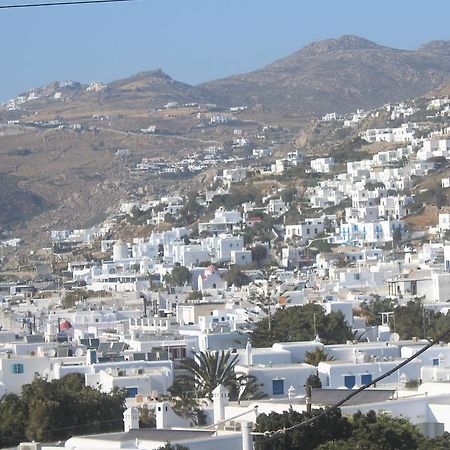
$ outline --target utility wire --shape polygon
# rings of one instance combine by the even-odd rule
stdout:
[[[59,6],[79,5],[94,4],[116,3],[133,2],[139,0],[78,0],[80,1],[72,0],[66,0],[68,1],[46,2],[36,3],[18,4],[0,5],[0,9],[7,9],[30,8],[42,7]]]
[[[450,329],[448,329],[413,355],[385,373],[346,396],[345,398],[334,404],[322,410],[319,414],[304,421],[298,423],[291,426],[272,431],[260,432],[253,432],[252,435],[261,436],[265,437],[265,439],[258,442],[258,444],[264,445],[286,434],[287,432],[309,425],[337,409],[351,399],[369,387],[377,383],[400,369],[406,365],[437,343],[441,341],[450,333]]]

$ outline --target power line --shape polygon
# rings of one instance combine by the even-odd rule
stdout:
[[[47,2],[36,3],[18,4],[0,5],[0,9],[4,9],[33,8],[39,7],[62,6],[78,5],[95,4],[116,3],[133,2],[139,0],[78,0],[80,1],[72,0],[67,1]]]
[[[417,352],[396,366],[375,379],[354,391],[338,402],[326,408],[315,416],[291,426],[272,431],[260,432],[252,432],[253,435],[265,437],[265,439],[258,442],[258,444],[266,445],[268,443],[282,436],[286,433],[295,429],[303,427],[316,421],[337,409],[355,396],[369,387],[377,383],[400,369],[416,358],[437,343],[441,341],[450,333],[450,329],[444,332]]]

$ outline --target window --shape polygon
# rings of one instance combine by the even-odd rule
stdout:
[[[433,358],[432,361],[432,365],[435,366],[439,366],[439,358]]]
[[[279,380],[274,380],[272,381],[272,385],[273,395],[284,395],[284,380],[282,379],[277,379]]]
[[[371,382],[372,380],[372,375],[370,374],[364,374],[362,375],[361,376],[361,384],[364,385],[365,385]]]
[[[356,383],[356,379],[355,375],[346,375],[348,376],[344,376],[344,384],[347,389],[352,389]]]
[[[16,374],[23,374],[24,372],[24,365],[21,363],[16,363],[18,364],[13,364],[12,369],[13,373]]]

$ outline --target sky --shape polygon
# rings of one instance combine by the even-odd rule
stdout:
[[[396,48],[413,49],[426,42],[436,39],[450,40],[448,21],[450,14],[450,2],[446,0],[356,0],[277,0],[138,0],[126,3],[4,10],[0,9],[0,102],[34,87],[42,86],[52,81],[70,79],[86,83],[95,80],[106,82],[126,77],[140,71],[161,68],[174,79],[192,84],[257,69],[277,59],[286,56],[313,41],[353,34]],[[0,5],[38,2],[38,0],[0,0]]]

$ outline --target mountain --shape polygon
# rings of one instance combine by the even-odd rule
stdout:
[[[106,84],[98,83],[94,88],[75,82],[68,86],[56,82],[42,88],[33,89],[39,98],[21,107],[32,115],[37,111],[43,118],[53,118],[61,116],[67,119],[78,117],[89,117],[94,114],[113,115],[121,114],[128,118],[156,108],[160,108],[168,102],[173,101],[181,103],[206,102],[202,89],[174,80],[161,70],[157,70],[141,72],[129,77]],[[54,96],[57,92],[61,94],[63,101],[55,101]]]
[[[161,70],[147,71],[107,84],[97,83],[89,86],[74,82],[55,82],[28,92],[0,111],[0,230],[25,226],[33,239],[49,229],[86,226],[97,222],[113,211],[121,200],[144,196],[157,197],[167,192],[184,192],[193,181],[187,178],[159,177],[153,174],[137,176],[133,169],[143,160],[179,162],[185,156],[212,145],[227,145],[234,140],[234,124],[245,129],[249,136],[257,136],[264,124],[280,125],[280,145],[291,145],[290,139],[302,130],[296,141],[299,146],[309,146],[312,152],[321,146],[327,151],[342,138],[315,125],[307,126],[311,114],[320,115],[327,112],[349,112],[358,108],[371,109],[389,102],[418,97],[436,89],[450,93],[444,86],[450,83],[450,41],[432,41],[414,50],[402,50],[385,47],[355,36],[345,36],[311,44],[259,70],[194,86],[176,81]],[[210,114],[233,114],[237,121],[226,124],[210,124]],[[202,104],[176,108],[163,108],[169,101],[181,104]],[[229,106],[249,105],[247,110],[231,112]],[[129,149],[129,156],[125,158],[118,156],[117,149]],[[154,134],[143,132],[151,127],[158,131]]]
[[[265,109],[276,113],[291,114],[305,114],[314,113],[321,114],[332,111],[349,112],[359,108],[369,109],[386,103],[420,96],[441,85],[450,82],[450,41],[433,41],[422,46],[415,50],[403,50],[386,47],[356,36],[343,36],[338,38],[315,42],[259,70],[205,83],[199,86],[212,96],[218,104],[247,104],[250,108],[260,104]]]
[[[110,83],[100,91],[87,91],[84,85],[70,93],[70,104],[35,102],[34,107],[48,117],[61,115],[67,118],[94,114],[121,114],[125,116],[135,116],[154,108],[160,108],[169,101],[184,103],[214,103],[225,107],[245,104],[259,113],[263,111],[273,118],[280,115],[301,116],[331,112],[349,112],[358,108],[369,109],[386,103],[420,96],[440,86],[450,83],[450,41],[431,41],[414,50],[403,50],[386,47],[356,36],[344,36],[312,43],[284,58],[278,60],[259,70],[208,82],[195,86],[176,81],[161,70],[147,71]],[[58,89],[53,87],[49,92],[54,92]]]

